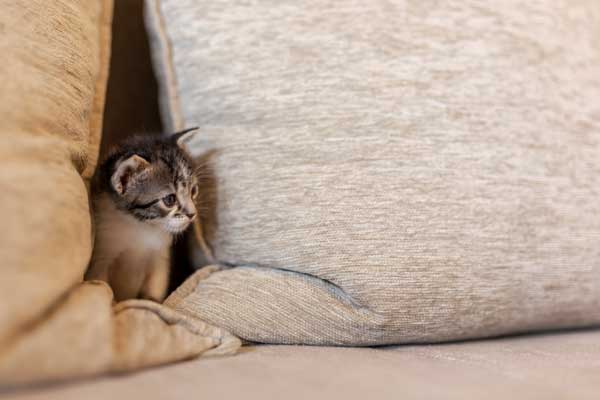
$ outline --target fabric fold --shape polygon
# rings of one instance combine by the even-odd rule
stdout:
[[[112,305],[112,291],[104,282],[93,281],[80,284],[41,318],[25,330],[14,340],[0,350],[0,387],[6,387],[84,377],[109,372],[125,372],[196,357],[209,352],[223,355],[235,353],[240,345],[240,341],[225,331],[180,313],[160,304],[144,300],[131,300]]]

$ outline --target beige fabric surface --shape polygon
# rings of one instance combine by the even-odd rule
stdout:
[[[0,51],[5,59],[0,64],[0,206],[3,215],[0,236],[0,389],[13,386],[83,376],[110,371],[124,371],[193,357],[208,351],[223,354],[234,352],[240,341],[223,331],[180,314],[161,305],[145,302],[126,302],[113,306],[112,291],[102,283],[81,283],[91,253],[92,229],[86,184],[95,167],[98,154],[109,59],[112,1],[13,1],[0,1]]]
[[[245,348],[241,353],[233,357],[193,361],[146,371],[138,374],[46,388],[16,395],[7,393],[4,400],[72,400],[135,399],[188,399],[195,396],[204,398],[257,400],[270,399],[342,399],[346,400],[361,399],[461,399],[519,400],[526,399],[564,400],[569,399],[596,400],[600,391],[600,331],[583,332],[521,337],[498,340],[424,346],[412,346],[372,349],[287,346],[262,346]]]
[[[247,2],[243,1],[149,0],[148,21],[162,93],[164,119],[173,129],[199,125],[202,132],[190,146],[197,155],[213,149],[212,165],[215,204],[203,204],[205,233],[217,262],[238,267],[216,273],[168,303],[176,309],[221,326],[248,340],[272,343],[365,345],[452,340],[552,328],[600,324],[600,158],[600,5],[596,0],[476,1],[425,2],[416,0]]]

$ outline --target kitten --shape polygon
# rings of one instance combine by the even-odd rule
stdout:
[[[166,295],[169,277],[169,254],[173,236],[183,232],[197,215],[194,201],[199,189],[190,158],[181,145],[196,128],[191,128],[168,137],[154,137],[136,138],[126,142],[101,164],[93,182],[92,194],[96,231],[95,243],[90,266],[85,276],[86,280],[99,279],[107,282],[112,288],[117,301],[134,298],[143,298],[161,302]]]

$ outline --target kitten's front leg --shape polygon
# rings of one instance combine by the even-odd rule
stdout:
[[[138,298],[145,279],[144,275],[144,271],[139,263],[139,259],[137,259],[133,253],[127,252],[122,254],[114,261],[109,270],[109,284],[113,290],[115,301],[119,302],[125,300]]]
[[[161,303],[165,298],[167,293],[169,281],[170,269],[169,249],[168,247],[159,253],[158,251],[149,264],[150,264],[146,271],[146,276],[140,291],[140,298],[147,299]]]

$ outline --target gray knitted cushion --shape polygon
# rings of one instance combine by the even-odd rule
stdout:
[[[210,201],[203,218],[206,238],[217,262],[233,266],[202,279],[193,277],[166,301],[169,306],[227,329],[244,339],[261,342],[348,345],[374,345],[474,338],[541,329],[584,326],[600,322],[600,10],[597,1],[545,0],[530,2],[437,2],[392,0],[296,1],[151,0],[147,4],[147,18],[162,92],[163,116],[170,130],[199,125],[202,133],[188,145],[197,156],[213,150],[204,160],[211,175],[204,188]]]

